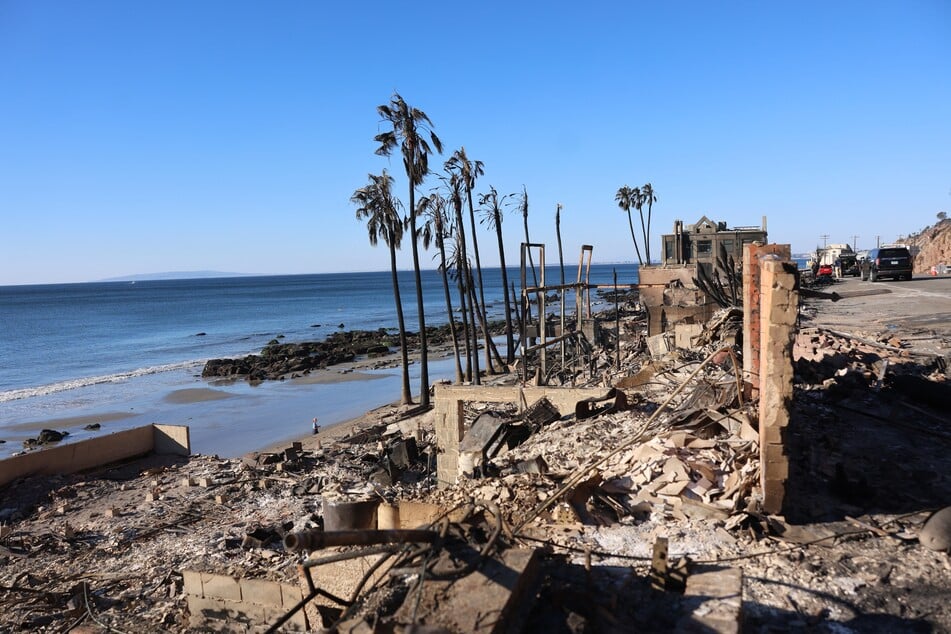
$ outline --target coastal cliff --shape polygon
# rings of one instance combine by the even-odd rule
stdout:
[[[928,274],[933,266],[943,264],[951,267],[951,219],[944,219],[939,221],[934,225],[926,228],[916,234],[912,234],[899,241],[912,247],[918,252],[915,257],[914,274]]]

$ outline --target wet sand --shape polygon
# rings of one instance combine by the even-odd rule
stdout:
[[[237,457],[257,450],[282,449],[297,440],[307,443],[326,442],[349,434],[355,426],[378,423],[386,411],[396,412],[396,405],[386,405],[399,395],[399,354],[392,354],[381,357],[364,358],[314,371],[305,376],[252,384],[243,379],[210,381],[195,377],[163,391],[160,386],[151,400],[130,402],[128,410],[116,409],[67,417],[35,419],[4,426],[0,436],[0,460],[21,450],[23,441],[46,428],[69,432],[69,443],[151,423],[186,425],[191,428],[192,452]],[[437,347],[431,355],[431,379],[436,380],[441,372],[432,367],[444,366],[443,375],[453,372],[445,354],[452,354]],[[314,415],[320,416],[321,435],[311,434],[311,420]],[[418,390],[418,363],[411,363],[412,387]],[[102,429],[84,430],[85,425],[100,423]]]
[[[133,412],[107,412],[107,413],[39,420],[13,424],[6,426],[6,430],[26,432],[37,431],[44,429],[54,429],[81,428],[87,425],[114,421],[132,418],[140,415]]]

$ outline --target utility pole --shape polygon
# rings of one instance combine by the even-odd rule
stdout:
[[[823,247],[824,249],[827,245],[827,240],[829,237],[829,235],[827,234],[823,234],[819,236],[819,237],[823,239]]]
[[[876,248],[880,247],[880,237],[878,234],[876,237]]]
[[[850,237],[854,238],[853,239],[853,251],[857,251],[857,238],[861,236],[854,235]]]

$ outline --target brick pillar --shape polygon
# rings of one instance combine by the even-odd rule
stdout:
[[[776,255],[785,260],[791,260],[791,245],[749,243],[744,245],[743,260],[743,375],[747,398],[754,399],[758,396],[760,388],[760,333],[761,311],[760,289],[761,263],[765,256]]]
[[[789,413],[793,392],[793,372],[792,353],[798,309],[797,269],[794,263],[777,259],[761,259],[760,302],[761,314],[759,423],[761,472],[761,485],[763,492],[763,506],[766,513],[777,514],[781,512],[788,473],[788,458],[784,450],[784,434],[789,422]]]
[[[448,395],[437,384],[434,398],[435,430],[436,442],[438,454],[436,459],[437,471],[437,483],[440,488],[448,487],[456,482],[458,476],[459,446],[464,432],[464,401],[453,395]]]

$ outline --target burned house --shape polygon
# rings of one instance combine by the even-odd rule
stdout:
[[[716,277],[717,259],[723,251],[728,259],[733,258],[736,274],[741,270],[744,246],[753,243],[766,243],[767,236],[765,215],[760,227],[742,227],[728,228],[726,222],[715,222],[703,215],[696,223],[685,226],[682,220],[675,220],[673,233],[661,235],[661,261],[659,265],[646,266],[639,268],[639,288],[641,300],[648,312],[648,335],[652,336],[672,331],[678,324],[699,325],[708,320],[719,306],[713,298],[696,284],[701,268],[708,278]]]
[[[707,273],[712,273],[721,247],[738,265],[742,262],[743,245],[755,242],[767,243],[766,217],[764,215],[761,227],[749,226],[728,228],[726,222],[714,222],[703,215],[697,222],[685,227],[683,221],[675,220],[673,234],[665,234],[661,236],[662,248],[661,264],[666,265],[696,265],[707,268]]]

